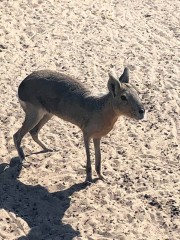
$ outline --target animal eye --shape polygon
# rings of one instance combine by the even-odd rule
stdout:
[[[121,98],[122,101],[127,101],[127,99],[125,95],[122,95]]]

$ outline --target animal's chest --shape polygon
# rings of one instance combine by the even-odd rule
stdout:
[[[95,138],[99,138],[104,136],[106,135],[112,130],[115,123],[117,119],[114,119],[110,121],[100,121],[96,123],[96,122],[90,127],[91,131],[90,130],[91,134],[90,132],[91,137]]]

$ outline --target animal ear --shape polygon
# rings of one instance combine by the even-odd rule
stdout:
[[[111,93],[113,96],[113,97],[117,96],[118,93],[120,89],[120,82],[114,77],[109,73],[108,88]]]
[[[129,83],[129,69],[126,67],[124,70],[123,74],[120,76],[119,81],[122,83]]]

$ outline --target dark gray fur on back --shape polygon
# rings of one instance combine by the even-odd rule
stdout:
[[[67,75],[52,71],[46,70],[34,72],[25,78],[20,85],[18,91],[19,98],[24,101],[33,103],[37,105],[38,104],[42,105],[47,111],[51,112],[56,111],[60,102],[66,101],[66,107],[67,105],[67,101],[70,103],[75,102],[81,105],[85,102],[82,100],[90,94],[90,93],[81,83],[71,77],[67,76]]]
[[[38,133],[45,123],[51,119],[53,115],[57,116],[80,127],[83,133],[84,142],[85,146],[87,159],[86,168],[86,182],[92,182],[92,173],[89,144],[92,137],[93,139],[95,150],[95,168],[99,178],[100,179],[105,180],[101,172],[101,157],[100,142],[101,138],[109,133],[112,129],[119,116],[124,115],[139,120],[144,118],[145,111],[136,91],[129,83],[129,72],[127,68],[125,68],[123,73],[118,80],[109,73],[109,79],[107,85],[109,91],[101,96],[95,96],[83,86],[84,85],[70,77],[63,74],[51,71],[38,71],[31,74],[20,84],[18,91],[21,106],[25,112],[25,120],[20,129],[13,136],[16,148],[21,161],[24,161],[25,156],[21,147],[21,142],[26,133],[30,133],[34,141],[46,151],[50,151],[38,138]]]

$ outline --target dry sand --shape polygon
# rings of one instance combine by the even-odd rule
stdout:
[[[180,141],[180,92],[178,47],[180,46],[179,37],[180,4],[179,0],[170,1],[166,0],[152,1],[109,0],[97,1],[86,0],[80,1],[53,0],[41,1],[19,1],[5,0],[0,2],[0,57],[1,61],[0,72],[0,178],[0,239],[7,240],[19,239],[44,240],[76,239],[103,240],[176,240],[180,239],[180,151],[179,147]],[[17,98],[17,89],[20,82],[34,70],[43,69],[51,69],[66,73],[76,77],[95,93],[106,91],[106,87],[109,71],[114,71],[119,75],[122,71],[124,66],[130,66],[131,82],[137,85],[141,93],[141,97],[148,111],[148,117],[146,121],[139,122],[122,117],[118,121],[113,131],[102,140],[103,173],[108,179],[110,184],[99,181],[87,187],[82,184],[85,178],[85,153],[80,130],[76,127],[55,117],[41,130],[41,137],[47,145],[57,150],[51,153],[41,154],[32,154],[41,150],[32,140],[28,134],[24,139],[23,143],[26,154],[30,154],[22,165],[17,165],[17,154],[13,144],[12,135],[21,125],[24,115]]]

